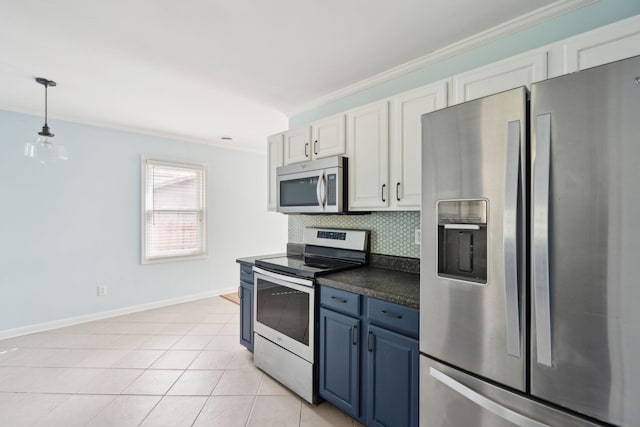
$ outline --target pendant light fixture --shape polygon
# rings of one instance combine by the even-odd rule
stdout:
[[[47,102],[48,104],[47,93],[48,87],[56,87],[56,82],[43,78],[39,77],[34,80],[45,87],[45,123],[35,140],[26,143],[24,147],[24,152],[25,156],[36,159],[42,163],[52,162],[58,160],[68,160],[67,152],[65,147],[57,143],[53,140],[54,134],[51,133],[47,122]]]

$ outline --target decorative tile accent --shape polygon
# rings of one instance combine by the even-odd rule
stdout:
[[[416,258],[420,258],[420,246],[415,244],[414,230],[420,227],[420,212],[414,211],[401,211],[399,212],[375,212],[365,215],[290,215],[288,222],[288,242],[293,243],[302,243],[303,228],[308,226],[359,229],[366,229],[371,230],[371,252],[381,254]]]

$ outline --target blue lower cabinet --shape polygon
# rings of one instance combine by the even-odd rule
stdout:
[[[373,325],[368,325],[367,334],[367,404],[368,409],[367,420],[367,426],[405,427],[418,425],[419,405],[419,345],[417,340]]]
[[[239,289],[240,301],[240,344],[244,346],[251,351],[253,351],[254,345],[253,323],[254,319],[253,306],[253,283],[241,281]]]
[[[361,320],[354,318],[320,307],[319,372],[320,377],[319,386],[319,395],[354,418],[358,418],[360,409],[360,330]]]

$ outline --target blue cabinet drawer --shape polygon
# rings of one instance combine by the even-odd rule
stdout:
[[[251,265],[240,264],[240,279],[245,282],[252,283],[254,282],[253,270]]]
[[[345,291],[325,286],[321,286],[320,293],[320,303],[324,306],[346,314],[349,314],[359,316],[361,312],[361,299],[360,295]]]
[[[403,334],[411,337],[418,338],[419,334],[419,310],[406,306],[373,298],[368,298],[368,314],[369,322]]]

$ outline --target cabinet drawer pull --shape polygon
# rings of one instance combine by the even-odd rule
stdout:
[[[308,151],[309,143],[305,143],[305,157],[309,157]]]
[[[241,299],[242,299],[242,288],[240,285],[238,288],[238,298]]]
[[[318,155],[317,148],[318,140],[315,140],[314,143],[314,154],[317,155]]]
[[[386,184],[382,184],[381,196],[382,202],[386,202],[386,200],[384,196],[384,192],[386,187]]]
[[[352,328],[352,343],[353,345],[357,345],[357,327],[355,324]]]
[[[400,201],[401,200],[399,196],[399,190],[400,182],[397,182],[396,187],[396,197],[397,201]]]
[[[394,313],[386,311],[387,310],[381,310],[381,313],[385,316],[394,318],[399,319],[401,319],[403,316],[399,314]]]
[[[368,351],[371,352],[373,351],[373,335],[371,331],[368,332],[368,336],[367,343]]]
[[[344,299],[334,296],[331,296],[331,300],[332,299],[338,302],[343,303],[347,303],[348,301]]]

